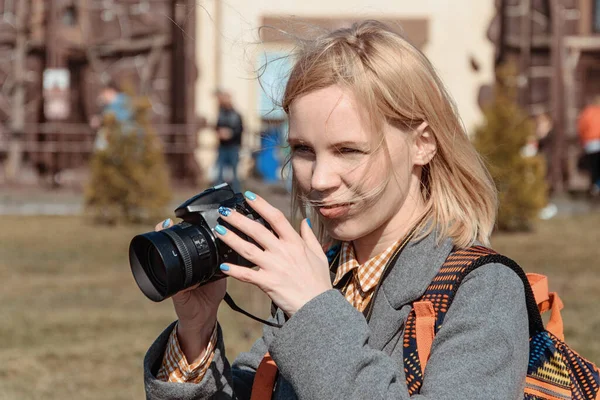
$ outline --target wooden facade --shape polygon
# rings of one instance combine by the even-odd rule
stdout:
[[[490,27],[489,35],[496,45],[496,65],[513,61],[518,69],[519,103],[533,116],[547,112],[552,117],[556,137],[552,154],[552,180],[555,187],[566,189],[569,173],[574,173],[573,160],[578,154],[576,123],[578,114],[592,96],[600,94],[600,0],[496,0],[497,15]]]
[[[197,75],[195,57],[195,0],[0,0],[0,124],[5,140],[0,142],[0,153],[9,151],[7,137],[20,139],[23,163],[28,163],[42,173],[55,173],[65,169],[77,168],[86,164],[91,153],[95,133],[89,126],[90,118],[99,112],[97,100],[99,91],[109,80],[133,87],[136,93],[149,96],[152,106],[151,120],[163,141],[168,163],[174,180],[194,182],[198,177],[199,171],[192,152],[196,150],[199,121],[195,113],[195,83]],[[58,121],[50,121],[45,117],[42,80],[44,71],[50,68],[68,69],[70,77],[69,103],[70,111],[68,118]]]

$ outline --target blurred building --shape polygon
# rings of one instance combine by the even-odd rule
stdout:
[[[235,0],[0,0],[0,161],[16,149],[22,153],[23,164],[51,174],[64,169],[86,166],[95,134],[88,124],[91,116],[98,112],[97,97],[100,87],[112,80],[132,85],[138,93],[147,94],[153,103],[152,121],[165,144],[168,162],[176,179],[194,181],[200,171],[210,172],[216,157],[217,138],[212,129],[217,115],[215,89],[229,90],[245,122],[246,134],[242,156],[242,175],[248,172],[264,126],[285,118],[276,105],[285,84],[285,75],[294,61],[287,56],[294,47],[294,36],[303,37],[321,28],[332,29],[370,18],[382,20],[403,34],[430,58],[455,100],[468,131],[482,120],[481,105],[492,95],[490,88],[496,67],[506,61],[514,61],[519,68],[520,102],[531,114],[550,113],[560,139],[556,157],[576,152],[574,122],[587,97],[600,92],[600,0],[430,0],[422,1],[354,0],[306,1],[278,0],[245,1]],[[198,115],[208,122],[202,130]]]
[[[567,133],[574,135],[576,115],[590,96],[600,94],[600,0],[563,0],[559,1],[537,0],[513,0],[499,2],[498,17],[493,24],[493,36],[496,46],[496,63],[513,61],[520,71],[520,103],[534,115],[546,112],[553,113],[562,104]],[[553,91],[559,90],[563,95],[556,99]]]
[[[600,0],[497,0],[497,14],[491,26],[491,35],[496,47],[496,65],[511,60],[519,69],[519,103],[532,115],[547,114],[552,118],[554,133],[552,159],[552,180],[555,186],[569,187],[578,173],[576,165],[580,151],[576,129],[577,116],[590,98],[600,94]]]
[[[491,98],[495,69],[506,61],[513,61],[519,70],[519,101],[533,116],[545,112],[550,113],[559,136],[565,139],[559,143],[564,154],[577,152],[577,144],[573,141],[576,116],[589,95],[600,93],[600,0],[440,0],[418,1],[359,0],[301,1],[263,0],[259,2],[210,0],[197,7],[198,32],[197,45],[203,56],[197,60],[202,73],[197,86],[198,112],[214,122],[217,110],[213,93],[217,87],[231,91],[236,104],[245,119],[248,135],[243,156],[248,166],[252,151],[260,142],[258,135],[265,120],[281,118],[281,113],[270,99],[281,97],[286,73],[293,60],[284,57],[294,48],[293,36],[303,37],[321,27],[328,29],[351,25],[354,21],[371,18],[386,22],[403,34],[430,58],[455,100],[467,130],[471,131],[482,119],[481,105]],[[208,128],[200,134],[199,159],[206,171],[213,164],[216,145],[214,134]]]
[[[127,87],[138,95],[147,95],[152,105],[151,121],[165,144],[166,155],[174,178],[194,180],[198,172],[193,152],[197,145],[196,134],[198,126],[195,111],[196,49],[193,39],[195,32],[195,0],[0,0],[0,137],[0,154],[7,158],[16,151],[22,154],[18,163],[24,168],[30,167],[42,174],[50,174],[87,165],[95,134],[88,124],[92,116],[99,113],[98,96],[102,87],[112,81]]]
[[[289,70],[293,60],[284,57],[294,48],[293,35],[304,37],[320,27],[330,29],[349,25],[356,21],[371,18],[385,22],[404,35],[432,60],[456,101],[467,126],[471,127],[482,118],[477,95],[481,86],[493,80],[494,66],[494,44],[485,36],[495,12],[494,1],[455,0],[405,1],[373,0],[368,2],[363,0],[297,1],[263,0],[256,2],[237,0],[211,0],[203,2],[197,9],[198,32],[197,43],[202,55],[198,60],[200,72],[197,95],[198,112],[210,121],[215,121],[217,109],[213,92],[218,87],[231,91],[235,104],[245,119],[247,135],[242,160],[249,166],[252,152],[261,143],[258,135],[265,120],[281,118],[281,111],[276,109],[271,98],[280,98],[285,79],[285,72]],[[216,139],[210,129],[204,129],[200,136],[199,158],[205,171],[214,163]]]

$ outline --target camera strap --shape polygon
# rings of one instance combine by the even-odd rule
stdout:
[[[244,315],[254,320],[273,327],[281,328],[284,325],[265,320],[255,316],[239,307],[234,301],[226,291],[224,298],[224,300],[231,309]]]
[[[254,320],[262,323],[272,327],[280,328],[284,325],[262,319],[253,315],[239,307],[234,301],[226,291],[224,298],[224,300],[231,309],[244,315]],[[334,246],[327,254],[330,266],[331,281],[333,281],[335,274],[335,267],[339,260],[339,254],[340,246]],[[272,302],[271,309],[271,314],[274,316],[277,311],[277,306]]]

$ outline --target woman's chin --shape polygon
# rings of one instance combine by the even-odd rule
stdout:
[[[328,233],[333,239],[341,241],[351,241],[356,239],[361,236],[357,235],[358,230],[356,226],[354,226],[353,221],[349,220],[331,220],[324,222]]]

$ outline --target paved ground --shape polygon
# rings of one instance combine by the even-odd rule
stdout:
[[[69,188],[50,189],[33,185],[25,185],[10,187],[2,185],[0,189],[0,215],[76,215],[81,213],[83,209],[83,198],[81,190]],[[244,190],[251,190],[264,197],[275,206],[286,212],[289,208],[289,195],[282,185],[268,185],[253,179],[249,179],[243,184]],[[186,188],[174,190],[173,199],[170,209],[174,209],[185,200],[203,189]]]
[[[15,187],[0,185],[0,215],[76,215],[81,213],[83,208],[83,199],[81,191],[71,188],[50,189],[34,185],[27,185]],[[244,190],[251,190],[266,198],[272,204],[285,212],[289,211],[290,200],[289,195],[283,186],[278,184],[268,185],[254,179],[248,179],[243,184]],[[557,207],[557,215],[572,215],[589,213],[599,209],[593,206],[582,196],[576,197],[564,195],[551,200]],[[170,208],[174,209],[185,200],[203,189],[186,188],[175,190]]]

